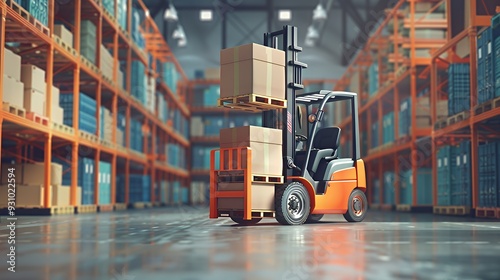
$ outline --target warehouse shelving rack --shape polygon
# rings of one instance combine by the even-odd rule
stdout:
[[[335,90],[351,90],[360,94],[361,106],[359,110],[361,129],[366,135],[367,146],[371,146],[372,138],[378,139],[379,146],[361,152],[366,154],[363,158],[367,165],[367,171],[371,180],[378,178],[380,183],[378,203],[370,205],[374,208],[391,209],[395,208],[402,211],[422,209],[429,210],[432,203],[418,204],[417,176],[411,176],[412,190],[412,201],[403,203],[400,199],[402,183],[398,175],[402,170],[411,170],[414,175],[420,167],[430,167],[431,156],[426,154],[426,150],[430,150],[431,144],[431,127],[421,128],[416,127],[416,118],[417,102],[422,98],[416,94],[431,84],[426,68],[432,63],[430,55],[421,56],[417,49],[425,49],[434,50],[445,44],[446,40],[440,39],[419,39],[415,37],[415,30],[423,28],[441,30],[445,29],[447,25],[447,19],[430,19],[425,17],[442,5],[446,1],[417,1],[432,3],[432,8],[424,15],[418,15],[415,11],[415,0],[399,0],[392,8],[385,11],[386,15],[364,47],[356,56],[336,85]],[[411,97],[411,128],[407,136],[399,137],[399,111],[400,101]],[[380,77],[378,91],[370,96],[367,91],[367,79],[365,75],[368,67],[374,61],[378,62]],[[390,112],[394,112],[394,142],[383,144],[382,116]],[[385,201],[385,194],[393,190],[385,190],[383,182],[385,170],[396,173],[394,184],[394,201]],[[348,117],[348,112],[343,108],[337,108],[341,113],[343,120],[340,126],[344,131],[349,131],[352,120]],[[410,33],[408,38],[401,37],[400,26],[410,29]],[[378,135],[373,135],[371,128],[376,121],[379,127]],[[400,54],[400,48],[409,50],[409,57],[405,57]],[[373,189],[368,193],[370,201],[374,202]],[[388,61],[394,65],[392,70],[386,69]],[[344,135],[341,143],[348,142],[349,135]],[[401,10],[406,3],[409,7],[406,13]],[[393,44],[393,51],[388,48],[389,44]]]
[[[468,63],[470,71],[470,109],[445,119],[438,119],[436,115],[436,108],[432,107],[432,121],[433,125],[432,140],[433,188],[433,198],[434,212],[442,214],[468,214],[474,210],[477,217],[493,217],[500,218],[500,208],[485,208],[479,207],[479,160],[478,151],[479,143],[485,141],[499,137],[497,126],[500,119],[500,106],[495,107],[483,108],[482,104],[478,104],[477,79],[477,65],[478,57],[476,37],[480,28],[490,26],[492,17],[495,13],[495,6],[487,6],[476,1],[470,1],[470,7],[465,12],[466,24],[465,28],[456,28],[452,21],[453,17],[452,13],[453,9],[448,10],[449,21],[448,26],[448,43],[432,54],[432,63],[430,67],[431,77],[431,104],[436,104],[437,100],[444,98],[442,87],[448,83],[448,78],[442,78],[440,74],[447,68],[450,63]],[[471,140],[471,206],[466,205],[455,207],[448,207],[438,206],[437,169],[437,151],[440,146],[447,144],[456,144],[463,140]],[[457,55],[458,49],[465,44],[466,57],[462,58]],[[447,0],[448,7],[454,4],[451,0]],[[480,8],[485,8],[480,15]]]
[[[181,75],[181,85],[188,80],[161,35],[142,0],[127,0],[127,22],[128,30],[124,30],[117,22],[117,8],[114,15],[105,10],[100,0],[76,0],[63,3],[53,0],[49,0],[48,26],[43,26],[18,4],[12,0],[0,1],[0,10],[2,17],[0,24],[0,60],[3,66],[5,45],[9,42],[21,43],[14,50],[17,54],[21,55],[24,63],[29,62],[45,70],[47,86],[46,117],[39,118],[37,122],[25,118],[21,112],[2,110],[0,115],[1,141],[13,141],[17,147],[11,156],[25,162],[31,162],[37,148],[43,151],[43,160],[45,165],[44,192],[44,208],[37,211],[54,213],[49,197],[51,177],[50,165],[53,157],[65,158],[61,152],[64,148],[69,159],[71,176],[70,205],[77,205],[76,197],[78,156],[82,154],[93,157],[97,167],[101,159],[111,162],[111,205],[102,205],[102,210],[113,208],[124,208],[123,204],[116,204],[116,174],[123,173],[128,177],[133,165],[141,166],[140,173],[151,175],[151,201],[145,204],[158,204],[154,185],[157,180],[179,180],[185,185],[189,185],[189,174],[186,170],[168,166],[164,161],[166,156],[156,154],[156,135],[161,139],[161,145],[171,142],[177,143],[188,149],[190,141],[174,130],[171,123],[164,123],[153,113],[149,111],[130,96],[131,89],[130,74],[132,60],[138,60],[148,66],[148,54],[154,58],[153,67],[157,61],[174,62]],[[78,100],[79,92],[86,89],[96,99],[98,112],[101,106],[111,109],[114,127],[112,134],[112,143],[99,139],[99,128],[101,124],[97,121],[97,136],[93,136],[78,130]],[[99,64],[99,47],[101,43],[113,47],[114,66],[113,77],[103,77],[98,65],[94,65],[79,54],[80,48],[80,26],[83,19],[88,19],[95,23],[97,28],[97,49],[96,60]],[[75,113],[72,127],[51,123],[51,93],[53,84],[61,88],[61,93],[66,92],[74,95],[73,109]],[[144,154],[130,150],[130,120],[132,115],[142,121],[144,131],[152,136],[153,142],[144,141]],[[158,81],[157,91],[163,94],[172,108],[178,108],[187,119],[191,115],[185,103],[185,87],[179,86],[177,95],[167,87],[164,81]],[[146,49],[141,51],[131,38],[132,5],[142,8],[146,18],[140,27],[146,42]],[[74,38],[74,48],[63,43],[61,39],[51,33],[56,19],[72,26]],[[119,107],[125,110],[126,119],[125,146],[116,144],[117,111]],[[126,90],[116,84],[120,59],[126,61],[127,77]],[[124,188],[126,194],[124,203],[128,205],[130,185],[127,179]],[[98,205],[99,192],[97,175],[96,177],[94,198]],[[92,207],[83,205],[76,208],[76,212],[92,211]],[[0,85],[3,81],[3,67],[0,67]],[[157,73],[151,70],[148,74],[157,77]],[[2,149],[2,155],[7,155],[9,151]],[[4,94],[0,90],[0,98]]]

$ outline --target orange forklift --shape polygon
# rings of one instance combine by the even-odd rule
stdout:
[[[304,88],[302,84],[302,70],[308,66],[296,59],[302,50],[297,44],[297,28],[293,26],[285,26],[282,30],[264,34],[264,46],[281,49],[285,52],[286,108],[262,111],[263,127],[280,129],[282,133],[283,177],[279,178],[269,178],[252,174],[252,149],[247,147],[223,148],[211,151],[210,192],[210,218],[229,217],[238,224],[247,225],[257,224],[263,218],[275,218],[280,224],[289,225],[317,222],[326,214],[342,214],[348,222],[361,222],[367,213],[366,176],[364,163],[360,156],[358,112],[358,99],[356,93],[323,90],[310,93],[295,93]],[[337,127],[324,127],[325,106],[331,102],[342,102],[350,107],[352,122],[352,152],[349,158],[338,157],[341,129]],[[302,115],[307,114],[307,124],[303,124]],[[219,157],[218,167],[215,161],[217,152]],[[297,133],[297,129],[304,131],[305,135]]]

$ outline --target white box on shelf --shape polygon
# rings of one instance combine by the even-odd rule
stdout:
[[[23,64],[21,67],[21,80],[24,84],[25,89],[33,89],[45,94],[46,90],[45,71],[33,65],[29,64]]]
[[[45,114],[45,94],[36,90],[32,89],[25,89],[24,92],[24,108],[25,108],[27,112],[32,112],[42,116],[46,115]]]
[[[21,79],[21,56],[18,55],[6,48],[4,48],[5,52],[4,59],[4,75],[9,76],[14,79],[20,81]]]
[[[20,108],[24,108],[24,85],[23,83],[8,76],[4,75],[2,90],[3,88],[3,102],[6,102],[13,106]]]

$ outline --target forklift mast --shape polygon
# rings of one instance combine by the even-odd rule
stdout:
[[[285,98],[287,102],[287,108],[281,109],[283,114],[279,114],[280,110],[263,111],[263,127],[282,129],[283,144],[282,148],[283,154],[283,176],[286,178],[293,175],[293,170],[290,165],[295,157],[296,142],[295,141],[295,121],[296,104],[295,100],[296,94],[296,90],[300,90],[304,89],[302,82],[302,69],[307,68],[307,64],[298,61],[298,54],[303,49],[297,45],[298,32],[295,26],[285,25],[282,30],[264,34],[264,45],[268,47],[284,50],[285,54],[285,81],[286,85],[285,89]],[[277,45],[281,36],[281,47]]]

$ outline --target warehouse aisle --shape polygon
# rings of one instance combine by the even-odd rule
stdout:
[[[7,273],[2,261],[1,279],[114,279],[118,280],[149,279],[499,279],[500,271],[497,260],[500,253],[500,223],[466,218],[432,216],[428,214],[415,214],[384,212],[370,212],[365,222],[358,224],[345,223],[335,216],[325,217],[325,221],[314,225],[292,226],[280,226],[273,220],[265,221],[257,226],[247,227],[237,226],[227,219],[207,220],[207,208],[188,208],[145,209],[144,210],[86,215],[43,217],[19,217],[17,232],[17,274]],[[0,231],[0,252],[6,252],[6,241],[7,231],[3,225]]]

